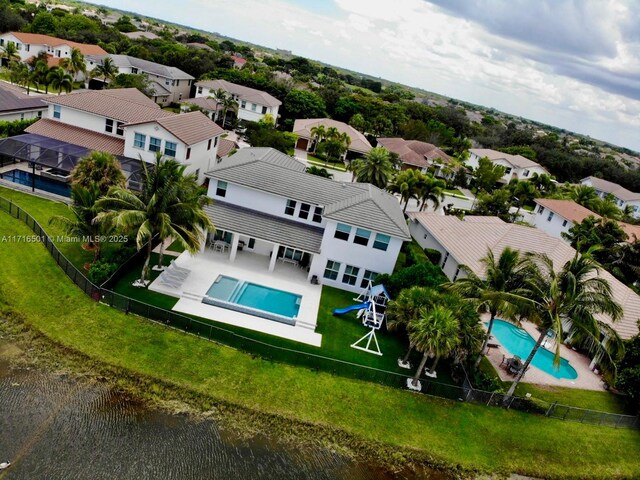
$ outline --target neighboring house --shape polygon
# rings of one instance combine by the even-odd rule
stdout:
[[[297,149],[313,152],[316,148],[317,140],[310,131],[316,127],[323,126],[327,129],[334,127],[341,133],[346,133],[349,137],[351,141],[346,156],[347,160],[365,155],[373,148],[364,135],[356,129],[345,123],[327,118],[317,118],[315,119],[298,119],[294,121],[293,131],[298,137],[296,145]]]
[[[220,160],[227,156],[235,150],[239,149],[239,144],[235,141],[230,140],[226,138],[221,138],[218,146],[217,155],[217,159]]]
[[[43,97],[37,96],[30,96],[21,88],[4,82],[0,82],[0,121],[6,121],[23,120],[35,118],[40,118],[47,113],[48,105],[43,101]]]
[[[204,172],[210,169],[215,163],[219,138],[224,131],[200,112],[177,114],[164,110],[136,89],[89,90],[45,99],[49,106],[48,117],[33,124],[26,131],[95,150],[102,150],[132,159],[141,159],[147,162],[154,162],[156,151],[187,165],[187,173],[196,172],[201,183],[204,179]]]
[[[233,62],[233,67],[239,69],[243,68],[247,61],[247,60],[241,57],[235,55],[231,55],[231,58],[234,63]]]
[[[618,184],[595,177],[591,176],[581,179],[581,184],[593,187],[601,198],[603,198],[609,194],[613,196],[617,206],[623,211],[628,205],[632,208],[633,216],[640,219],[640,193],[631,192]]]
[[[488,157],[493,164],[505,167],[505,174],[499,181],[503,183],[509,183],[512,179],[523,180],[527,180],[531,178],[534,173],[541,174],[550,174],[547,170],[538,163],[520,155],[513,155],[490,149],[469,149],[470,157],[465,163],[475,169],[478,167],[480,158]]]
[[[212,98],[204,97],[198,97],[194,98],[190,98],[181,102],[181,111],[189,111],[192,105],[198,108],[210,118],[215,121],[218,116],[223,110],[221,103]]]
[[[90,56],[86,57],[87,72],[90,72],[103,62],[104,58],[109,57],[118,68],[118,74],[146,74],[154,91],[153,99],[157,103],[164,105],[172,103],[177,103],[190,96],[191,87],[194,77],[177,68],[168,66],[126,55],[104,55],[100,56]]]
[[[400,205],[392,195],[369,184],[339,182],[306,173],[302,163],[271,148],[245,148],[224,159],[206,174],[209,179],[209,195],[215,203],[204,208],[215,223],[219,235],[223,236],[231,244],[230,259],[234,261],[239,244],[244,250],[268,258],[269,272],[273,270],[278,259],[294,262],[308,269],[308,280],[315,278],[323,284],[358,293],[379,273],[392,273],[402,243],[411,239]]]
[[[216,91],[221,89],[231,96],[231,98],[237,102],[238,106],[237,117],[241,120],[258,122],[266,115],[270,113],[277,122],[279,108],[282,102],[266,92],[236,84],[223,80],[207,80],[196,82],[196,98],[207,97],[213,97]]]
[[[579,224],[588,217],[601,218],[599,215],[571,200],[546,199],[543,198],[539,199],[535,199],[536,206],[533,221],[534,226],[557,238],[563,238],[561,233],[567,233],[575,224]],[[616,222],[627,235],[627,242],[633,242],[637,239],[640,239],[640,226],[622,222]]]
[[[24,62],[44,52],[50,57],[56,60],[50,61],[56,66],[61,58],[70,58],[72,48],[78,48],[85,56],[92,55],[105,55],[107,52],[97,45],[83,44],[53,37],[48,35],[18,32],[9,32],[0,35],[0,47],[4,47],[11,42],[15,44],[21,61]]]
[[[213,49],[208,45],[204,43],[192,42],[190,42],[185,44],[189,47],[205,50],[209,51],[213,51]]]
[[[555,268],[560,268],[575,255],[575,250],[561,240],[551,236],[541,230],[525,226],[506,223],[496,217],[467,216],[462,220],[454,216],[445,216],[423,212],[411,212],[409,227],[412,237],[424,248],[437,249],[441,254],[440,264],[446,276],[452,281],[465,275],[460,266],[465,265],[481,278],[485,272],[481,260],[490,249],[497,258],[507,246],[523,253],[528,252],[546,254],[552,259]],[[617,322],[613,323],[606,317],[601,318],[613,327],[623,339],[628,339],[638,334],[638,320],[640,316],[640,296],[606,271],[601,270],[600,276],[610,283],[614,299],[623,307],[623,317]]]
[[[122,34],[126,36],[131,39],[137,40],[138,39],[145,39],[152,40],[160,38],[159,36],[152,32],[146,31],[136,31],[134,32],[123,32]]]
[[[443,166],[453,164],[453,159],[439,148],[432,144],[416,140],[405,140],[401,138],[377,138],[378,146],[382,146],[391,152],[396,153],[402,163],[402,169],[417,169],[425,173],[428,169],[433,168],[435,176],[447,177],[443,171]]]

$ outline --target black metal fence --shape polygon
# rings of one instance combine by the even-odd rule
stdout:
[[[235,348],[269,361],[288,363],[339,376],[372,382],[398,388],[406,388],[413,377],[389,371],[275,345],[242,335],[235,331],[137,300],[117,293],[107,288],[102,288],[94,284],[62,254],[53,241],[36,221],[26,212],[10,201],[0,197],[0,209],[21,220],[34,231],[36,240],[42,243],[66,275],[84,292],[94,300],[126,313],[138,315],[170,327]],[[421,394],[461,401],[514,409],[560,419],[618,428],[640,428],[638,417],[583,409],[514,396],[508,397],[500,392],[488,392],[474,388],[463,368],[463,386],[441,383],[424,377],[420,378]],[[136,255],[126,262],[135,260]],[[102,286],[110,285],[110,280]]]

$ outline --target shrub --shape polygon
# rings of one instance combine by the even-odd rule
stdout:
[[[409,266],[423,264],[428,263],[432,263],[425,253],[423,249],[414,240],[412,242],[405,244],[406,260],[406,265]]]
[[[434,288],[448,281],[439,267],[430,263],[421,263],[400,270],[392,274],[382,274],[377,276],[375,280],[375,284],[384,284],[392,298],[396,298],[401,290],[415,286],[420,286]]]
[[[90,281],[97,285],[102,285],[117,269],[119,265],[115,263],[110,262],[106,260],[102,259],[97,261],[92,264],[89,270],[88,275]]]
[[[441,257],[441,252],[435,249],[430,248],[426,248],[425,247],[424,252],[427,257],[431,262],[432,263],[437,265],[440,263]]]
[[[23,120],[7,121],[0,121],[0,137],[9,137],[17,135],[24,133],[24,130],[32,124],[39,120],[37,117],[32,119]]]

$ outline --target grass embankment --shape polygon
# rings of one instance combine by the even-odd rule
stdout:
[[[370,446],[371,454],[379,454],[376,444],[384,443],[391,458],[404,455],[433,459],[466,468],[519,473],[548,477],[581,478],[638,478],[640,474],[640,435],[637,431],[603,428],[543,418],[518,412],[435,399],[403,391],[266,361],[114,310],[91,301],[64,276],[41,244],[0,243],[2,297],[5,303],[2,308],[18,311],[26,323],[57,343],[100,362],[152,379],[210,398],[213,404],[230,405],[332,430],[344,431]],[[8,235],[31,234],[26,225],[0,211],[0,230]]]

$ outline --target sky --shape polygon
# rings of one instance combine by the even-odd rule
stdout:
[[[640,151],[640,27],[636,24],[640,14],[640,0],[178,0],[101,0],[106,6],[134,12],[224,35],[268,47],[291,50],[294,54],[525,117]]]

